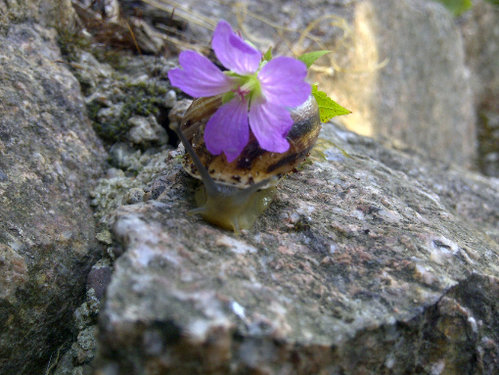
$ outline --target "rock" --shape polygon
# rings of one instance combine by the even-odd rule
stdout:
[[[439,5],[411,0],[307,1],[306,13],[292,1],[228,2],[187,0],[173,12],[146,4],[147,12],[135,11],[143,2],[91,2],[92,14],[84,12],[82,2],[74,2],[87,28],[99,39],[99,30],[113,31],[118,41],[129,29],[118,18],[126,13],[137,38],[128,48],[157,52],[173,40],[186,48],[192,41],[209,43],[214,22],[223,16],[262,49],[277,43],[276,53],[317,49],[313,37],[334,50],[329,65],[317,67],[321,74],[334,74],[330,91],[359,116],[353,119],[384,141],[383,134],[404,140],[384,145],[336,127],[326,129],[313,162],[281,184],[274,203],[253,229],[238,236],[214,228],[189,213],[197,183],[180,171],[179,152],[162,147],[147,149],[153,133],[144,120],[165,126],[180,119],[190,101],[170,87],[165,77],[174,61],[152,56],[121,56],[109,65],[78,49],[66,56],[81,84],[95,129],[109,145],[112,167],[91,194],[99,229],[96,239],[107,246],[107,260],[98,262],[87,276],[87,300],[75,311],[74,344],[63,356],[56,374],[110,374],[319,373],[491,373],[497,365],[497,296],[498,244],[498,182],[426,158],[406,146],[428,149],[431,156],[468,165],[471,157],[467,148],[474,138],[464,135],[462,155],[457,155],[460,141],[448,136],[449,122],[455,121],[458,131],[465,134],[471,107],[446,108],[464,103],[470,97],[469,78],[463,64],[462,43],[452,22]],[[0,283],[9,299],[25,280],[26,267],[14,249],[0,246]],[[172,18],[193,19],[197,11],[209,16],[194,23],[178,21]],[[301,32],[318,19],[310,37],[300,40]],[[95,324],[102,300],[106,302],[100,321],[98,340]],[[173,29],[175,38],[165,38],[156,32]],[[10,176],[0,163],[0,184]],[[331,142],[344,148],[353,158],[346,158]],[[266,15],[272,23],[263,22],[250,12]],[[98,362],[92,363],[97,339],[99,347]],[[100,27],[89,27],[101,16],[105,18]],[[425,46],[424,42],[435,38],[438,46]],[[121,255],[115,269],[109,262]],[[113,237],[106,226],[113,223]],[[409,92],[408,82],[418,90]],[[287,25],[285,30],[272,25]]]
[[[75,323],[75,327],[78,332],[76,336],[76,340],[65,353],[58,353],[57,359],[53,361],[54,375],[90,375],[92,372],[91,361],[95,354],[95,349],[97,330],[96,325],[98,312],[100,308],[100,302],[98,296],[96,296],[96,288],[92,281],[92,272],[106,271],[107,265],[102,263],[94,265],[89,275],[87,295],[84,303],[76,309],[74,316]]]
[[[90,327],[86,328],[79,333],[77,338],[77,342],[73,346],[73,350],[75,354],[76,362],[80,364],[84,364],[90,362],[93,358],[95,352],[95,348],[96,342],[95,343],[96,329],[95,325]]]
[[[75,12],[71,4],[71,0],[0,0],[0,30],[8,30],[10,24],[35,20],[44,26],[53,27],[57,27],[61,29],[70,30],[76,25]]]
[[[177,101],[177,102],[172,108],[169,112],[168,119],[169,117],[169,123],[172,124],[178,125],[182,119],[185,113],[192,103],[192,100],[188,99],[184,99]]]
[[[112,270],[109,264],[103,263],[101,262],[94,265],[90,271],[87,277],[87,290],[93,289],[95,295],[98,300],[100,300],[104,297],[105,291],[111,279]]]
[[[99,62],[90,52],[84,51],[79,51],[78,68],[74,69],[74,73],[82,87],[82,91],[86,92],[88,91],[92,92],[96,91],[94,95],[85,99],[89,102],[93,100],[100,100],[105,104],[109,105],[111,103],[103,98],[100,91],[98,91],[98,85],[102,84],[104,85],[112,79],[113,70],[109,64]]]
[[[141,153],[140,151],[136,150],[132,147],[126,143],[118,142],[111,147],[109,151],[110,157],[110,162],[115,166],[124,170],[128,168],[132,167],[137,157],[140,157]]]
[[[460,23],[461,30],[464,37],[466,56],[466,63],[470,67],[477,119],[478,137],[479,143],[478,164],[482,172],[487,175],[499,177],[499,105],[499,68],[497,62],[499,58],[499,20],[497,6],[481,0],[473,2],[473,8],[463,16]]]
[[[147,117],[139,116],[132,117],[127,121],[131,126],[127,136],[130,141],[134,144],[146,148],[152,144],[161,145],[165,145],[168,140],[168,136],[164,128],[159,125],[154,116],[151,115]]]
[[[173,90],[169,90],[166,95],[165,104],[166,107],[171,108],[176,104],[177,100],[176,92]]]
[[[28,279],[28,269],[24,257],[16,252],[15,250],[8,246],[0,243],[0,273],[2,277],[0,280],[0,299],[4,300],[9,303],[16,303],[15,293],[18,287],[26,283]]]
[[[45,26],[51,27],[55,27],[59,30],[65,32],[72,32],[76,31],[78,22],[75,11],[72,5],[72,0],[25,0],[27,2],[31,2],[37,4],[41,20]],[[24,1],[22,0],[16,0],[19,1]]]
[[[134,17],[130,17],[130,20],[133,26],[134,34],[137,39],[142,51],[146,53],[154,54],[159,55],[164,50],[165,44],[165,39],[161,32],[156,30],[144,20],[140,18]]]
[[[9,25],[8,33],[0,35],[0,98],[0,167],[3,176],[0,180],[0,289],[0,374],[34,374],[46,371],[49,358],[63,342],[69,338],[72,312],[81,302],[87,274],[99,251],[94,235],[93,215],[89,204],[88,193],[92,181],[101,173],[104,154],[101,144],[92,131],[78,83],[63,63],[55,39],[55,32],[32,23]]]
[[[74,315],[75,325],[78,331],[82,331],[89,327],[95,325],[97,316],[100,309],[101,302],[96,293],[95,289],[90,284],[87,290],[86,300],[75,310]]]
[[[7,31],[11,23],[17,23],[25,21],[28,19],[38,16],[37,1],[33,0],[0,0],[0,7],[2,10],[0,13],[0,31],[2,32]]]
[[[450,13],[439,4],[432,1],[396,0],[362,1],[355,7],[351,38],[346,40],[344,71],[340,71],[330,80],[320,80],[338,100],[355,114],[345,118],[345,125],[361,133],[376,137],[389,136],[428,153],[432,157],[469,168],[474,165],[476,153],[476,133],[472,91],[469,71],[465,64],[464,46],[460,32]]]
[[[113,221],[114,211],[123,205],[134,203],[149,199],[159,193],[151,191],[151,187],[145,185],[145,181],[149,182],[166,168],[171,159],[179,156],[178,152],[167,149],[161,152],[152,153],[146,152],[143,154],[137,153],[133,162],[126,168],[133,174],[126,176],[123,171],[112,168],[108,171],[106,178],[102,178],[99,183],[91,193],[93,198],[92,204],[95,208],[95,216],[97,221],[102,224],[109,225]]]
[[[54,375],[73,375],[73,371],[74,367],[73,363],[72,352],[70,351],[66,351],[59,361],[56,369],[54,373]]]
[[[499,207],[499,181],[428,159],[396,143],[397,150],[330,124],[324,126],[317,154],[297,173],[289,176],[279,185],[275,200],[252,229],[238,236],[211,226],[198,217],[186,214],[194,205],[192,196],[197,182],[180,171],[180,161],[169,152],[150,159],[150,163],[164,162],[160,175],[138,174],[133,181],[150,192],[151,200],[120,207],[114,215],[113,233],[125,251],[117,261],[100,318],[96,375],[135,374],[315,374],[434,373],[492,374],[498,364],[496,351],[499,346],[497,308],[499,257],[499,230],[497,226]],[[343,148],[351,157],[344,156],[333,144]]]
[[[164,52],[166,43],[170,40],[162,32],[146,22],[143,18],[143,10],[127,12],[126,6],[123,10],[120,5],[126,5],[127,1],[110,0],[100,1],[73,0],[73,5],[79,17],[81,26],[85,28],[85,33],[91,33],[94,39],[99,42],[118,49],[130,49],[139,54],[150,54],[159,55]],[[154,25],[156,26],[160,23],[162,27],[177,26],[169,19],[163,15],[159,17],[155,17]]]
[[[140,188],[132,188],[127,192],[125,200],[127,204],[132,204],[137,203],[143,201],[145,194],[144,190]]]
[[[82,67],[74,72],[84,83],[87,107],[95,129],[99,136],[111,145],[120,142],[129,141],[142,147],[164,145],[168,140],[166,132],[160,125],[166,117],[169,109],[175,100],[168,82],[166,73],[173,65],[162,58],[149,56],[134,59],[126,56],[121,57],[122,70],[112,70],[110,66],[89,57],[87,53],[77,51],[75,57],[77,66]]]

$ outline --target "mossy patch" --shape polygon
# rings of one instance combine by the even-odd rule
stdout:
[[[30,2],[19,0],[15,2],[7,2],[7,4],[2,3],[2,5],[0,8],[0,34],[6,35],[8,29],[11,24],[21,23],[37,15],[37,10],[35,5],[30,3]]]
[[[102,121],[98,119],[99,110],[105,107],[102,103],[95,101],[88,104],[88,110],[89,116],[93,121],[94,129],[101,138],[107,142],[112,143],[123,140],[125,135],[131,126],[127,120],[133,116],[141,116],[158,115],[160,111],[160,107],[163,106],[164,96],[166,93],[166,89],[155,85],[150,85],[142,82],[140,83],[125,83],[114,97],[110,98],[114,103],[122,103],[122,107],[120,113],[110,121]]]
[[[86,51],[92,54],[99,62],[106,63],[118,70],[123,68],[123,59],[129,55],[129,51],[116,49],[97,43],[91,37],[81,33],[74,32],[64,28],[60,28],[56,27],[58,32],[58,44],[64,59],[70,63],[76,63],[79,61],[81,51]],[[79,70],[70,64],[74,73],[77,75]]]
[[[91,40],[83,35],[72,32],[66,29],[61,28],[57,30],[58,34],[57,42],[63,56],[67,61],[71,62],[78,61],[79,57],[80,50],[91,50]]]

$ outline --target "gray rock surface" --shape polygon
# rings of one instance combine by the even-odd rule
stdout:
[[[350,119],[346,118],[346,124],[354,129],[375,137],[384,136],[392,137],[421,150],[435,158],[467,167],[474,166],[476,154],[476,132],[470,74],[465,62],[465,50],[460,31],[450,13],[435,1],[405,0],[360,1],[355,8],[352,35],[345,50],[345,70],[337,74],[328,82],[334,95],[355,113]]]
[[[70,0],[0,0],[0,31],[5,32],[8,30],[10,24],[15,23],[19,23],[29,21],[35,21],[40,23],[45,26],[55,27],[69,31],[75,26],[75,13]]]
[[[493,5],[483,0],[476,0],[472,9],[462,17],[460,24],[466,48],[466,61],[471,70],[477,120],[479,146],[478,159],[478,164],[482,172],[491,176],[499,177],[499,63],[499,8],[499,4]]]
[[[102,146],[93,132],[88,118],[78,82],[61,61],[61,56],[55,40],[55,32],[31,23],[11,25],[5,35],[0,35],[0,284],[0,374],[36,374],[46,370],[49,358],[69,336],[72,313],[83,299],[86,274],[96,259],[98,252],[88,194],[90,182],[100,174],[104,156]]]
[[[96,375],[134,374],[358,374],[395,373],[492,374],[497,365],[498,336],[497,303],[499,264],[499,180],[489,179],[426,158],[408,149],[394,149],[328,124],[323,131],[318,153],[303,169],[283,180],[269,209],[252,229],[238,236],[208,225],[198,217],[188,215],[196,183],[181,170],[176,152],[165,151],[149,159],[147,171],[164,164],[160,175],[139,172],[132,180],[147,192],[144,202],[122,206],[115,212],[113,230],[125,253],[117,260],[100,319],[99,349]],[[123,176],[113,191],[104,179],[99,189],[114,198],[131,179]],[[343,148],[352,157],[345,157],[331,142]]]
[[[91,53],[86,51],[77,50],[72,52],[72,63],[78,67],[74,72],[77,77],[85,88],[84,92],[90,118],[97,133],[103,140],[112,145],[119,141],[138,146],[143,149],[165,145],[168,139],[165,129],[159,124],[162,118],[167,116],[168,111],[175,102],[176,94],[172,91],[167,78],[167,71],[174,66],[172,62],[160,57],[148,56],[133,57],[124,55],[119,57],[120,65],[118,69],[114,69],[108,64],[98,61]]]
[[[131,126],[132,126],[128,133],[127,138],[134,144],[146,148],[152,144],[163,145],[167,144],[168,137],[165,129],[158,124],[156,119],[153,115],[147,116],[149,117],[137,116],[131,117],[128,121]]]

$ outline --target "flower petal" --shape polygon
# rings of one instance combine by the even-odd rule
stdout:
[[[228,69],[240,74],[247,74],[256,72],[259,66],[261,59],[261,53],[256,49],[245,42],[242,38],[235,34],[231,26],[228,22],[221,20],[215,29],[212,41],[212,47],[219,61]]]
[[[218,155],[223,151],[227,157],[227,161],[231,162],[237,158],[247,144],[249,140],[248,111],[248,102],[235,97],[234,99],[223,105],[215,112],[207,123],[205,128],[204,137],[206,147],[211,154]]]
[[[266,63],[258,74],[258,78],[261,84],[263,94],[267,101],[274,103],[278,103],[284,106],[293,107],[300,105],[308,98],[311,92],[311,87],[305,80],[307,73],[306,65],[300,61],[290,57],[277,57]]]
[[[293,121],[289,112],[284,106],[266,101],[262,98],[253,101],[250,108],[249,115],[249,123],[252,131],[258,141],[260,147],[268,151],[280,153],[287,151],[289,147],[289,144],[285,137],[293,125]]]
[[[168,77],[172,85],[179,88],[186,93],[194,97],[204,97],[217,95],[231,90],[234,85],[233,79],[224,74],[220,69],[207,58],[194,51],[183,51],[179,56],[179,61],[182,69],[177,68],[173,69],[168,72]]]

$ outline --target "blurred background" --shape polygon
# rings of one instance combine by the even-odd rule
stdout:
[[[103,44],[135,53],[161,55],[174,59],[181,50],[194,49],[210,56],[210,37],[219,19],[226,19],[248,40],[263,51],[272,46],[275,55],[298,56],[305,52],[324,49],[333,51],[313,65],[309,79],[338,102],[351,110],[353,114],[335,119],[355,132],[389,142],[392,147],[413,148],[433,158],[463,166],[491,176],[499,176],[499,86],[498,82],[499,38],[498,1],[474,0],[258,0],[246,1],[224,0],[73,0],[73,4],[86,31]]]

